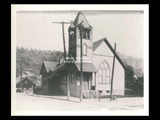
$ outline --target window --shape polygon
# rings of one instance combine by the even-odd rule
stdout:
[[[77,80],[77,86],[80,86],[80,76],[79,72],[76,76]]]
[[[88,39],[89,41],[90,37],[90,31],[88,30],[82,30],[82,38],[84,39]],[[80,36],[80,29],[79,31],[79,38]]]
[[[47,79],[43,74],[42,76],[42,84],[45,85],[47,84]]]
[[[87,39],[90,39],[90,33],[91,32],[87,31]]]
[[[106,93],[109,93],[111,91],[107,90]]]
[[[75,73],[71,72],[71,82],[73,85],[74,81],[74,74]]]
[[[83,31],[83,38],[86,39],[87,38],[87,34],[86,31]]]
[[[102,83],[102,69],[100,67],[99,72],[99,83]]]
[[[110,82],[110,72],[109,74],[110,70],[109,72],[109,67],[107,63],[104,61],[100,63],[98,74],[98,83],[103,84],[107,84],[105,83],[109,84]]]
[[[87,53],[87,45],[85,43],[83,46],[83,55],[85,55],[86,57]]]
[[[62,85],[66,85],[66,83],[67,75],[66,77],[65,75],[61,77],[61,83]]]
[[[102,91],[99,91],[99,93],[102,93]]]

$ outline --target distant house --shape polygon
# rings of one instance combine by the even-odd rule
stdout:
[[[79,12],[76,17],[74,21],[75,22],[72,22],[68,29],[69,33],[69,56],[71,56],[75,58],[75,62],[71,63],[68,63],[64,61],[59,62],[43,61],[40,73],[42,76],[42,85],[43,93],[48,94],[55,94],[62,93],[66,95],[67,93],[67,80],[69,80],[69,87],[70,95],[76,97],[80,97],[80,89],[81,91],[80,82],[80,32],[79,27],[76,26],[83,20],[83,28],[82,32],[83,32],[82,36],[83,40],[83,81],[82,85],[83,89],[83,96],[86,98],[94,98],[99,93],[104,93],[110,95],[111,79],[113,61],[113,57],[115,54],[114,82],[113,80],[113,94],[116,95],[124,95],[125,87],[125,67],[122,61],[114,50],[109,41],[105,38],[100,39],[95,42],[93,42],[93,29],[91,25],[90,25],[85,17],[82,12]]]
[[[33,81],[26,77],[21,80],[23,81],[18,81],[16,84],[16,88],[21,90],[21,86],[22,88],[22,92],[24,93],[28,93],[33,94],[34,93],[34,89],[36,85]]]

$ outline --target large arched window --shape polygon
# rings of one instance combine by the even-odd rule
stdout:
[[[102,61],[99,66],[98,75],[98,83],[103,84],[109,84],[110,82],[110,69],[107,63],[105,62],[107,61]]]

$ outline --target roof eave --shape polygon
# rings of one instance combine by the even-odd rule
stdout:
[[[111,45],[107,39],[105,38],[104,40],[105,42],[113,53],[120,63],[125,70],[125,66],[120,58],[117,53],[116,53]]]
[[[125,66],[120,58],[116,52],[114,52],[114,50],[110,43],[109,42],[106,38],[102,38],[102,39],[95,42],[93,43],[100,42],[99,45],[95,46],[97,47],[93,49],[93,52],[100,46],[103,41],[105,41],[105,42],[108,46],[112,52],[116,57],[124,69],[125,69]]]

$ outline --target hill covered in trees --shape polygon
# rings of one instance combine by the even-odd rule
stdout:
[[[45,61],[58,61],[59,59],[59,57],[63,56],[63,52],[59,51],[43,50],[31,49],[20,47],[22,48],[17,47],[16,50],[16,76],[19,76],[21,73],[21,63],[22,65],[22,73],[26,72],[24,71],[29,71],[33,73],[35,74],[33,75],[39,75],[40,73],[41,66],[44,60]]]
[[[41,79],[39,75],[40,73],[41,66],[44,60],[45,61],[58,61],[60,60],[58,59],[64,55],[63,52],[59,51],[43,50],[31,49],[20,47],[22,48],[17,47],[16,50],[16,73],[17,81],[20,80],[21,68],[22,65],[22,74],[25,74],[27,70],[28,71],[31,73],[29,77],[38,85],[40,85],[40,81]],[[122,60],[126,68],[125,71],[125,88],[132,92],[133,93],[128,93],[131,94],[143,94],[143,59],[138,58],[130,56],[126,56],[125,54],[118,52],[117,53]],[[137,79],[136,79],[132,76],[136,75],[137,77]],[[127,92],[125,93],[128,94]]]
[[[125,55],[125,54],[118,52],[117,53],[123,62],[126,67],[128,66],[132,67],[133,70],[135,75],[138,77],[142,77],[143,75],[143,66],[144,68],[143,63],[143,59],[141,58],[134,57]]]
[[[58,61],[59,59],[59,57],[63,56],[63,52],[59,51],[52,50],[54,51],[48,50],[43,50],[31,49],[20,47],[22,48],[17,47],[16,50],[16,76],[20,75],[21,71],[21,62],[22,64],[23,72],[27,70],[28,70],[35,74],[35,75],[39,75],[42,63],[44,62],[42,61]],[[131,56],[127,56],[122,53],[118,52],[117,53],[122,60],[125,66],[129,66],[132,67],[134,74],[135,74],[139,77],[142,77],[143,75],[143,59],[137,58]]]

